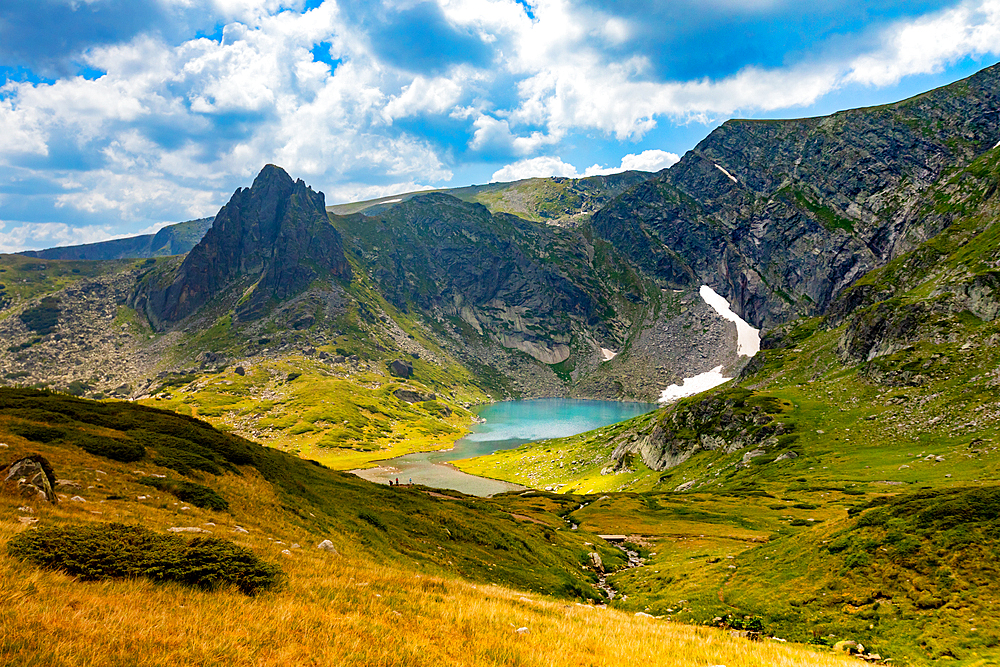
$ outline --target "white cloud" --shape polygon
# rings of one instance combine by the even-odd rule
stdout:
[[[629,154],[623,157],[619,167],[603,167],[596,164],[588,168],[581,174],[574,165],[562,161],[559,157],[545,156],[521,160],[507,165],[493,174],[489,182],[506,182],[528,178],[557,176],[577,178],[618,173],[629,170],[648,171],[652,172],[667,168],[678,162],[679,158],[676,154],[652,148],[639,154]]]
[[[523,160],[510,164],[495,172],[489,182],[505,182],[538,177],[562,176],[574,178],[580,176],[574,166],[564,162],[557,157],[545,156]]]
[[[116,235],[110,226],[94,226],[74,227],[64,223],[15,223],[0,221],[0,253],[10,253],[61,246],[91,243],[126,236],[121,234]]]
[[[680,158],[677,154],[656,149],[650,149],[638,154],[629,154],[624,156],[619,167],[606,168],[596,164],[586,169],[583,175],[587,176],[612,174],[630,170],[656,172],[669,167],[678,162]]]
[[[806,105],[845,85],[891,86],[907,76],[937,72],[965,57],[1000,53],[1000,0],[975,0],[887,27],[872,52],[773,68],[747,67],[727,78],[659,81],[651,61],[628,47],[639,26],[614,13],[565,0],[532,1],[533,20],[516,0],[437,0],[443,14],[457,29],[479,37],[493,50],[488,60],[415,75],[380,59],[377,45],[330,0],[303,14],[304,0],[158,0],[177,14],[210,10],[225,23],[223,40],[193,39],[176,44],[143,34],[127,43],[91,48],[81,56],[89,67],[108,73],[95,79],[68,76],[51,83],[9,82],[0,93],[0,166],[24,181],[64,185],[63,191],[39,196],[64,217],[92,221],[97,217],[147,224],[213,213],[236,185],[245,185],[265,162],[275,162],[329,194],[330,201],[390,194],[397,189],[418,189],[447,183],[466,146],[477,161],[500,155],[513,162],[493,173],[494,181],[538,176],[607,174],[628,169],[655,171],[674,163],[678,156],[658,149],[623,156],[620,166],[591,165],[582,172],[556,156],[569,138],[636,140],[664,121],[683,122]],[[320,42],[328,43],[337,68],[314,60],[311,49]],[[706,0],[718,9],[749,6],[732,0]],[[757,0],[751,10],[760,11],[776,0]],[[434,134],[437,121],[446,138]]]
[[[882,48],[876,52],[856,58],[850,65],[845,81],[877,86],[893,85],[908,75],[935,73],[964,57],[1000,53],[1000,3],[996,0],[985,0],[980,2],[972,2],[900,25],[885,34]]]

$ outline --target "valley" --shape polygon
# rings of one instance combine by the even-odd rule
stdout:
[[[327,206],[324,195],[271,164],[214,216],[154,239],[0,258],[0,466],[37,453],[53,468],[51,497],[40,498],[14,475],[0,499],[4,543],[39,528],[116,522],[224,537],[279,566],[284,583],[259,597],[131,577],[87,582],[0,550],[0,656],[32,657],[20,664],[112,664],[137,652],[136,635],[161,648],[141,664],[301,662],[360,664],[549,664],[554,649],[573,666],[647,660],[654,664],[715,665],[1000,664],[997,561],[1000,544],[1000,172],[1000,65],[896,104],[788,121],[726,121],[668,170],[576,179],[531,179]],[[477,413],[517,399],[592,399],[654,403],[666,391],[670,401],[571,435],[533,432],[504,450],[460,460],[443,454],[470,432]],[[469,496],[392,465],[397,456],[442,461],[492,482]],[[670,396],[672,386],[707,373],[732,380],[694,395]],[[60,596],[84,610],[47,645]],[[94,637],[116,617],[107,660],[93,652]],[[280,629],[294,638],[279,657],[263,639]],[[740,326],[705,301],[714,292],[729,304]],[[182,644],[154,629],[159,623],[194,639]],[[149,618],[130,611],[148,597],[158,600]],[[643,559],[629,568],[618,539]],[[162,255],[197,236],[184,254]],[[252,626],[246,637],[220,628]]]

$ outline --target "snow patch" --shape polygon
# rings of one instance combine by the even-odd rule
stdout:
[[[617,353],[609,349],[601,347],[601,351],[603,359],[601,359],[605,362],[612,360],[616,355],[617,357]]]
[[[397,203],[404,201],[400,198],[394,198],[396,199],[392,199],[379,202],[380,204],[384,204]]]
[[[995,148],[1000,147],[1000,140],[998,140],[998,141],[993,147],[993,149],[997,149]]]
[[[699,293],[702,299],[724,318],[736,324],[738,336],[737,347],[738,355],[752,357],[760,350],[760,342],[759,329],[754,328],[733,312],[727,300],[706,285],[702,285]]]
[[[683,380],[682,385],[672,384],[662,391],[658,403],[668,403],[684,397],[691,396],[719,385],[731,379],[722,375],[723,366],[717,366],[712,370]]]
[[[737,179],[729,172],[724,168],[718,164],[714,164],[714,166],[727,176],[730,179],[735,183],[738,183]]]

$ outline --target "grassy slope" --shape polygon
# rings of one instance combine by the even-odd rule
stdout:
[[[118,520],[163,530],[171,526],[199,526],[248,547],[285,570],[288,582],[280,590],[251,599],[233,591],[209,593],[143,581],[80,582],[60,573],[42,571],[0,553],[0,662],[23,665],[208,664],[551,664],[554,650],[565,665],[611,664],[639,658],[653,664],[844,665],[843,660],[773,643],[749,643],[717,630],[686,627],[544,596],[543,592],[571,597],[587,590],[592,577],[579,566],[596,537],[585,531],[569,531],[559,514],[576,505],[564,498],[506,496],[502,501],[431,496],[419,488],[390,490],[214,431],[182,417],[127,404],[100,404],[22,390],[0,390],[0,439],[4,461],[37,450],[50,460],[58,477],[80,483],[72,492],[87,500],[50,504],[13,498],[0,497],[0,541],[27,529],[14,516],[34,517],[41,525]],[[181,447],[169,434],[228,469],[220,474],[195,471],[188,477],[214,489],[230,503],[228,512],[204,511],[137,482],[144,473],[183,477],[176,469],[162,467],[164,442]],[[73,444],[82,438],[127,440],[140,427],[163,438],[149,440],[144,459],[123,464],[88,453]],[[44,443],[18,436],[28,427],[61,430],[61,438]],[[337,556],[315,550],[315,544],[326,537],[337,543]],[[616,563],[614,549],[601,548],[606,563]]]
[[[792,431],[781,443],[743,465],[744,451],[703,451],[677,467],[657,474],[634,460],[631,472],[602,475],[618,437],[651,431],[651,421],[732,390],[721,388],[633,422],[457,464],[464,470],[536,486],[565,484],[565,489],[604,491],[626,488],[644,493],[615,494],[568,515],[582,527],[597,532],[635,534],[649,557],[648,566],[616,575],[612,582],[628,596],[619,606],[705,622],[730,612],[762,615],[770,629],[794,639],[828,642],[850,637],[893,657],[919,664],[942,658],[973,666],[1000,662],[1000,627],[996,615],[1000,590],[993,572],[1000,541],[994,515],[979,512],[995,505],[1000,480],[998,383],[1000,379],[1000,320],[983,320],[952,302],[971,283],[995,270],[1000,237],[995,208],[987,194],[999,179],[996,156],[990,154],[937,190],[932,205],[954,217],[948,230],[860,281],[846,298],[860,298],[861,310],[832,330],[816,320],[802,321],[776,338],[741,383],[759,399],[775,398],[784,406],[777,418]],[[853,331],[914,312],[908,325],[885,335],[884,355],[860,363],[844,358]],[[680,495],[669,490],[694,479],[694,491]],[[795,459],[774,462],[786,450],[799,454]]]

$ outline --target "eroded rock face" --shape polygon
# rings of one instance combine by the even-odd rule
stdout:
[[[20,459],[0,470],[0,494],[16,496],[28,500],[45,501],[54,503],[58,502],[54,489],[56,482],[51,466],[45,458],[40,455],[34,454]]]
[[[752,458],[763,453],[780,442],[780,437],[790,431],[790,427],[768,413],[769,407],[747,405],[745,401],[750,392],[743,390],[734,390],[709,395],[699,400],[684,400],[670,408],[647,432],[623,434],[611,456],[619,468],[627,467],[632,456],[638,455],[649,468],[659,471],[669,469],[682,463],[699,451],[719,450],[730,453],[749,447],[761,448],[747,454]]]
[[[258,319],[275,303],[299,293],[321,276],[350,281],[352,272],[343,251],[340,235],[330,223],[326,213],[324,195],[311,189],[302,180],[294,181],[280,167],[266,165],[249,189],[240,188],[215,217],[212,227],[189,253],[175,274],[166,276],[167,283],[142,285],[132,299],[134,307],[145,312],[154,326],[161,329],[182,319],[238,282],[247,290],[236,309],[237,318],[244,321]]]
[[[1000,67],[994,66],[958,83],[886,107],[845,111],[821,118],[781,121],[730,120],[715,130],[675,166],[613,201],[593,217],[594,230],[652,275],[680,289],[704,282],[731,301],[734,311],[755,326],[768,328],[799,316],[823,314],[834,299],[864,273],[913,248],[949,224],[949,214],[934,211],[924,198],[949,168],[962,167],[992,148],[1000,133]]]
[[[648,297],[639,280],[626,284],[611,274],[617,256],[604,244],[599,251],[581,230],[540,225],[506,214],[492,214],[482,205],[469,203],[445,194],[424,194],[367,216],[333,216],[334,223],[341,229],[352,252],[362,257],[387,299],[403,312],[415,308],[440,320],[448,319],[504,348],[524,353],[545,365],[559,364],[572,356],[571,344],[599,351],[601,346],[617,348],[634,322],[628,313],[638,314]]]

